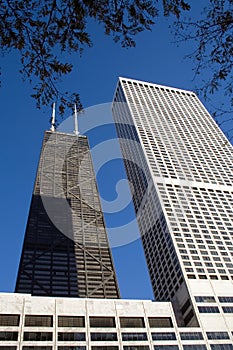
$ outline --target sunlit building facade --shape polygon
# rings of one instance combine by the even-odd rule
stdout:
[[[132,190],[133,200],[155,297],[156,300],[172,302],[179,326],[196,326],[201,325],[215,327],[220,330],[225,327],[233,328],[233,179],[233,148],[197,97],[193,92],[130,79],[120,78],[114,97],[113,114],[120,143],[128,179]]]
[[[226,329],[219,331],[210,326],[201,328],[178,327],[171,302],[156,302],[148,300],[95,299],[87,298],[70,298],[40,297],[23,294],[0,294],[0,348],[7,350],[233,350],[233,337],[231,332]]]

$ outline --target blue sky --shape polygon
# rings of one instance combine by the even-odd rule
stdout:
[[[44,130],[49,129],[49,121],[51,114],[51,108],[36,109],[35,102],[30,96],[32,92],[29,83],[23,82],[18,72],[19,67],[17,54],[12,53],[0,59],[0,65],[2,69],[2,86],[0,90],[1,112],[1,187],[1,213],[0,258],[0,291],[13,291],[17,272],[31,197]],[[138,36],[136,48],[128,49],[123,49],[112,41],[111,37],[105,36],[101,27],[91,21],[89,26],[93,40],[93,47],[86,49],[81,57],[72,57],[75,68],[72,74],[63,80],[62,87],[79,92],[84,108],[92,106],[111,102],[117,82],[119,76],[127,77],[190,90],[194,90],[199,81],[194,81],[193,62],[183,58],[195,48],[186,43],[179,46],[173,43],[174,38],[170,33],[167,19],[159,21],[152,32],[143,33]],[[114,249],[113,254],[122,298],[142,298],[149,299],[153,298],[147,270],[140,240]],[[97,175],[98,182],[101,195],[105,201],[113,201],[117,198],[116,187],[117,182],[124,177],[124,171],[120,159],[115,159],[104,165]],[[109,116],[109,124],[89,131],[90,145],[93,147],[107,140],[116,138],[111,116]],[[131,205],[118,214],[106,214],[106,223],[108,227],[113,227],[133,219],[133,210]],[[223,98],[221,90],[215,100],[215,105],[219,105]],[[224,124],[225,129],[233,127],[232,122]],[[207,109],[211,110],[211,103],[204,102]],[[80,117],[80,131],[83,126]],[[64,118],[70,117],[69,112]],[[205,79],[204,74],[200,79]]]

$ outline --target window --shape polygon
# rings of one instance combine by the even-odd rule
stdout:
[[[233,345],[231,344],[211,344],[210,347],[211,345],[211,350],[233,350]]]
[[[125,341],[143,341],[147,340],[147,334],[145,333],[122,333],[122,340]]]
[[[127,345],[122,347],[124,348],[122,349],[127,350],[148,350],[150,349],[148,345],[140,345],[134,346],[136,345],[131,346]]]
[[[117,346],[93,346],[92,345],[91,350],[117,350],[120,348]]]
[[[207,335],[208,339],[229,339],[229,336],[227,332],[207,332]]]
[[[233,313],[233,306],[225,306],[223,307],[222,308],[224,313]]]
[[[58,327],[85,327],[85,318],[82,316],[58,316]]]
[[[17,350],[17,346],[0,346],[0,349],[3,350]]]
[[[219,313],[219,311],[218,307],[204,306],[199,306],[198,309],[200,313]]]
[[[7,332],[1,331],[0,334],[0,341],[17,341],[18,339],[18,332],[14,332],[6,331]]]
[[[113,317],[90,317],[90,327],[115,327],[115,318]]]
[[[81,332],[82,333],[78,332],[72,332],[66,333],[62,332],[58,332],[58,341],[85,341],[86,337],[85,333]]]
[[[25,318],[25,326],[36,327],[52,327],[53,325],[53,316],[49,316],[31,315],[26,315]]]
[[[196,276],[192,274],[187,274],[187,277],[190,279],[196,279]]]
[[[222,303],[233,303],[233,296],[231,297],[218,297],[219,301]]]
[[[186,324],[187,326],[190,321],[194,316],[194,313],[192,308],[188,313],[186,317],[185,316],[184,320],[185,326]]]
[[[91,340],[94,341],[117,341],[117,333],[107,333],[101,332],[103,333],[91,333]]]
[[[215,300],[214,296],[195,296],[196,303],[197,302],[203,302],[208,303],[215,302]]]
[[[195,344],[191,345],[183,345],[183,350],[205,350],[207,349],[206,346],[207,345],[201,344]]]
[[[166,328],[173,327],[172,321],[170,317],[149,317],[148,320],[149,320],[149,324],[151,328]]]
[[[0,317],[0,324],[1,328],[3,326],[19,326],[20,316],[21,315],[5,314],[1,314]]]
[[[186,314],[185,313],[191,304],[189,298],[184,304],[181,309],[182,314]]]
[[[58,346],[58,350],[86,350],[86,346]]]
[[[152,333],[152,339],[155,340],[176,340],[176,336],[174,332],[161,332],[159,333]]]
[[[179,346],[177,345],[155,345],[154,348],[154,350],[179,350]]]
[[[217,280],[219,278],[215,275],[210,275],[210,279],[215,280]]]
[[[145,326],[144,320],[143,317],[120,317],[120,324],[122,328],[144,328]]]
[[[51,350],[53,349],[52,346],[24,346],[23,345],[22,350]]]
[[[24,332],[23,340],[26,341],[52,341],[52,332]]]
[[[202,340],[203,338],[203,336],[201,332],[181,332],[180,335],[181,339],[184,340]]]

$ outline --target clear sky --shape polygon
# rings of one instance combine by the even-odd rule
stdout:
[[[18,72],[18,55],[12,53],[0,59],[0,65],[2,69],[2,86],[0,90],[1,112],[1,203],[0,268],[0,291],[6,291],[13,292],[21,251],[32,191],[37,167],[44,130],[49,128],[49,121],[51,114],[51,108],[36,109],[35,102],[30,96],[32,92],[29,83],[23,82]],[[193,91],[199,82],[194,80],[193,62],[183,58],[195,48],[186,43],[179,46],[173,43],[174,38],[170,33],[167,20],[163,19],[159,21],[152,32],[146,32],[138,35],[136,48],[128,49],[123,49],[110,38],[105,36],[101,27],[93,22],[89,26],[94,44],[92,48],[87,48],[81,57],[72,57],[75,67],[73,73],[63,81],[63,87],[79,92],[84,108],[111,102],[117,82],[119,76],[132,78]],[[122,298],[140,298],[151,299],[153,297],[140,239],[129,244],[113,248],[113,254]],[[117,183],[125,177],[121,161],[115,158],[103,165],[97,175],[98,183],[105,210],[107,211],[106,201],[113,201],[117,199]],[[107,139],[116,139],[115,131],[109,114],[109,125],[90,128],[88,135],[91,147],[104,143],[108,146]],[[106,223],[109,228],[121,226],[133,220],[133,211],[132,206],[129,205],[118,213],[106,213]],[[214,102],[217,107],[223,98],[220,91]],[[222,124],[228,130],[233,127],[232,122]],[[80,117],[80,130],[85,129],[84,121]],[[211,104],[203,101],[208,110],[212,109]],[[63,117],[68,119],[69,113]],[[205,75],[200,78],[205,80]]]

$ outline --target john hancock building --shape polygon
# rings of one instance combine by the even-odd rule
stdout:
[[[100,203],[87,137],[80,135],[49,131],[45,131],[42,148],[31,204],[20,263],[15,292],[20,293],[28,293],[39,296],[59,296],[105,298],[118,298],[119,294],[114,267],[109,246]]]
[[[120,77],[112,107],[127,175],[132,191],[132,196],[154,293],[155,300],[120,300],[112,259],[104,224],[87,138],[78,134],[76,127],[73,134],[63,133],[52,130],[45,133],[31,204],[17,280],[15,294],[0,293],[0,350],[190,350],[233,350],[233,227],[232,223],[233,185],[233,148],[193,92]]]

